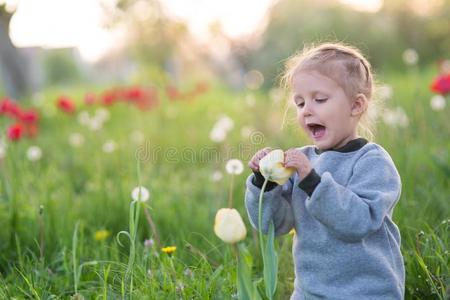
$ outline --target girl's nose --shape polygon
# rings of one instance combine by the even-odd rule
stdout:
[[[303,114],[304,116],[308,116],[312,115],[312,108],[310,103],[306,101],[305,101],[303,109]]]

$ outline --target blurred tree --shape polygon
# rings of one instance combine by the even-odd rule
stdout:
[[[170,77],[177,78],[179,74],[169,74],[180,71],[178,67],[173,65],[179,61],[180,50],[179,46],[182,44],[187,33],[187,28],[183,23],[177,22],[168,18],[158,0],[119,0],[116,5],[113,12],[108,12],[112,17],[109,21],[109,26],[125,25],[129,33],[129,49],[132,55],[139,63],[138,65],[139,81],[151,79],[160,84],[166,84]]]
[[[26,68],[26,64],[24,64],[24,59],[18,49],[13,45],[9,36],[9,25],[13,13],[8,11],[5,4],[0,4],[0,75],[2,76],[4,88],[8,96],[15,99],[19,99],[30,91],[30,82],[27,75]]]
[[[63,84],[80,82],[82,78],[81,72],[74,58],[74,50],[70,48],[66,49],[55,49],[47,50],[43,58],[43,68],[45,72],[46,85]]]
[[[401,57],[405,49],[412,48],[419,53],[419,63],[424,65],[449,55],[450,49],[450,0],[420,0],[408,1],[402,0],[384,1],[384,5],[381,10],[375,13],[357,11],[335,0],[300,1],[290,0],[281,0],[271,10],[269,24],[262,38],[261,46],[257,49],[251,49],[247,51],[239,51],[243,65],[260,70],[266,78],[265,85],[270,86],[276,83],[277,77],[282,71],[285,60],[311,42],[340,41],[351,44],[361,49],[364,54],[368,56],[376,70],[391,69],[402,71],[407,69]],[[428,7],[425,13],[423,7]]]

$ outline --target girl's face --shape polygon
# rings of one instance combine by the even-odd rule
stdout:
[[[293,99],[297,108],[297,118],[300,125],[311,138],[316,146],[322,150],[339,148],[357,137],[357,126],[358,118],[352,112],[352,102],[347,96],[343,89],[332,79],[312,70],[302,71],[295,72],[293,79]]]

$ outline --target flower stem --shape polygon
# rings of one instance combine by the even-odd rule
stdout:
[[[231,177],[230,188],[229,195],[228,204],[228,208],[232,208],[232,204],[233,188],[233,184],[234,174],[232,174]]]
[[[264,245],[262,229],[262,208],[263,196],[266,186],[268,182],[268,178],[267,180],[266,178],[262,186],[259,198],[258,218],[258,227],[261,252],[262,258],[263,256],[263,262],[265,266],[265,264]]]

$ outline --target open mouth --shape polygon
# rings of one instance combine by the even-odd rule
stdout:
[[[311,133],[314,139],[318,139],[323,137],[324,136],[326,131],[326,127],[322,125],[314,123],[309,123],[311,124],[307,124],[307,126]]]

